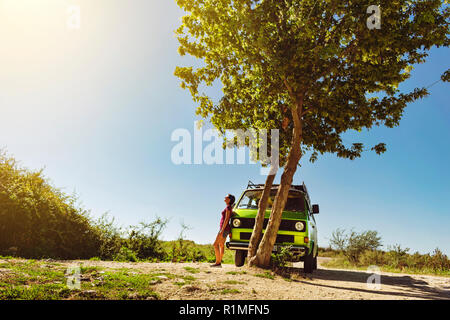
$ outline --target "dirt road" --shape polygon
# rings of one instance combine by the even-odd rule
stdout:
[[[304,299],[450,299],[450,278],[445,277],[391,273],[382,272],[380,276],[381,284],[380,288],[367,286],[367,280],[372,274],[363,271],[327,269],[320,264],[327,258],[320,258],[318,268],[312,275],[308,276],[303,273],[302,263],[294,264],[290,278],[275,275],[269,271],[265,272],[259,269],[244,267],[238,268],[233,265],[224,265],[220,268],[210,268],[208,263],[127,263],[96,261],[82,261],[84,266],[97,266],[109,269],[129,268],[136,272],[158,272],[183,276],[190,280],[184,284],[176,283],[168,277],[162,277],[162,281],[154,285],[153,289],[160,294],[161,299],[236,299],[240,300],[253,299],[286,300],[293,299],[297,300]]]

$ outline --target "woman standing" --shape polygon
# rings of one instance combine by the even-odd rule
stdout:
[[[224,254],[225,242],[228,235],[231,234],[231,228],[229,223],[232,213],[232,207],[235,201],[235,197],[229,193],[225,198],[224,201],[226,204],[226,208],[222,212],[222,217],[220,223],[220,230],[218,234],[214,243],[214,247],[216,259],[215,263],[210,267],[221,267],[221,262]]]

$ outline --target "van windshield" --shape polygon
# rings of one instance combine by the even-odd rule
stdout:
[[[301,192],[290,190],[288,196],[284,211],[301,212],[305,212],[305,203],[303,194]],[[247,190],[239,202],[237,208],[240,209],[258,209],[258,203],[260,198],[262,194],[262,190]],[[271,209],[276,195],[277,190],[272,190],[268,202],[268,209]]]

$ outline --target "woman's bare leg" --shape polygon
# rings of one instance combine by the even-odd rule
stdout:
[[[215,256],[216,258],[215,264],[218,264],[218,260],[220,256],[220,249],[218,243],[215,242],[214,245]]]
[[[220,262],[222,261],[224,254],[224,249],[225,245],[224,247],[224,242],[222,242],[219,244],[220,248]]]
[[[221,235],[218,235],[215,242],[214,243],[214,247],[216,259],[216,264],[221,264],[222,259],[224,254],[224,244],[226,239]]]

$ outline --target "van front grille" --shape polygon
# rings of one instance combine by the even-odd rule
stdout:
[[[276,242],[277,243],[294,243],[294,236],[292,235],[277,235]],[[247,232],[241,232],[240,235],[240,240],[250,240],[251,236],[251,233]]]
[[[294,220],[282,219],[280,223],[279,230],[284,231],[305,232],[306,230],[306,222],[303,220]],[[245,218],[237,217],[233,219],[239,219],[241,223],[239,227],[240,228],[249,229],[253,229],[254,227],[255,222],[255,218]],[[302,221],[304,226],[302,230],[298,230],[295,228],[295,224],[300,221],[301,223]],[[265,217],[263,224],[263,229],[266,229],[269,219]]]

